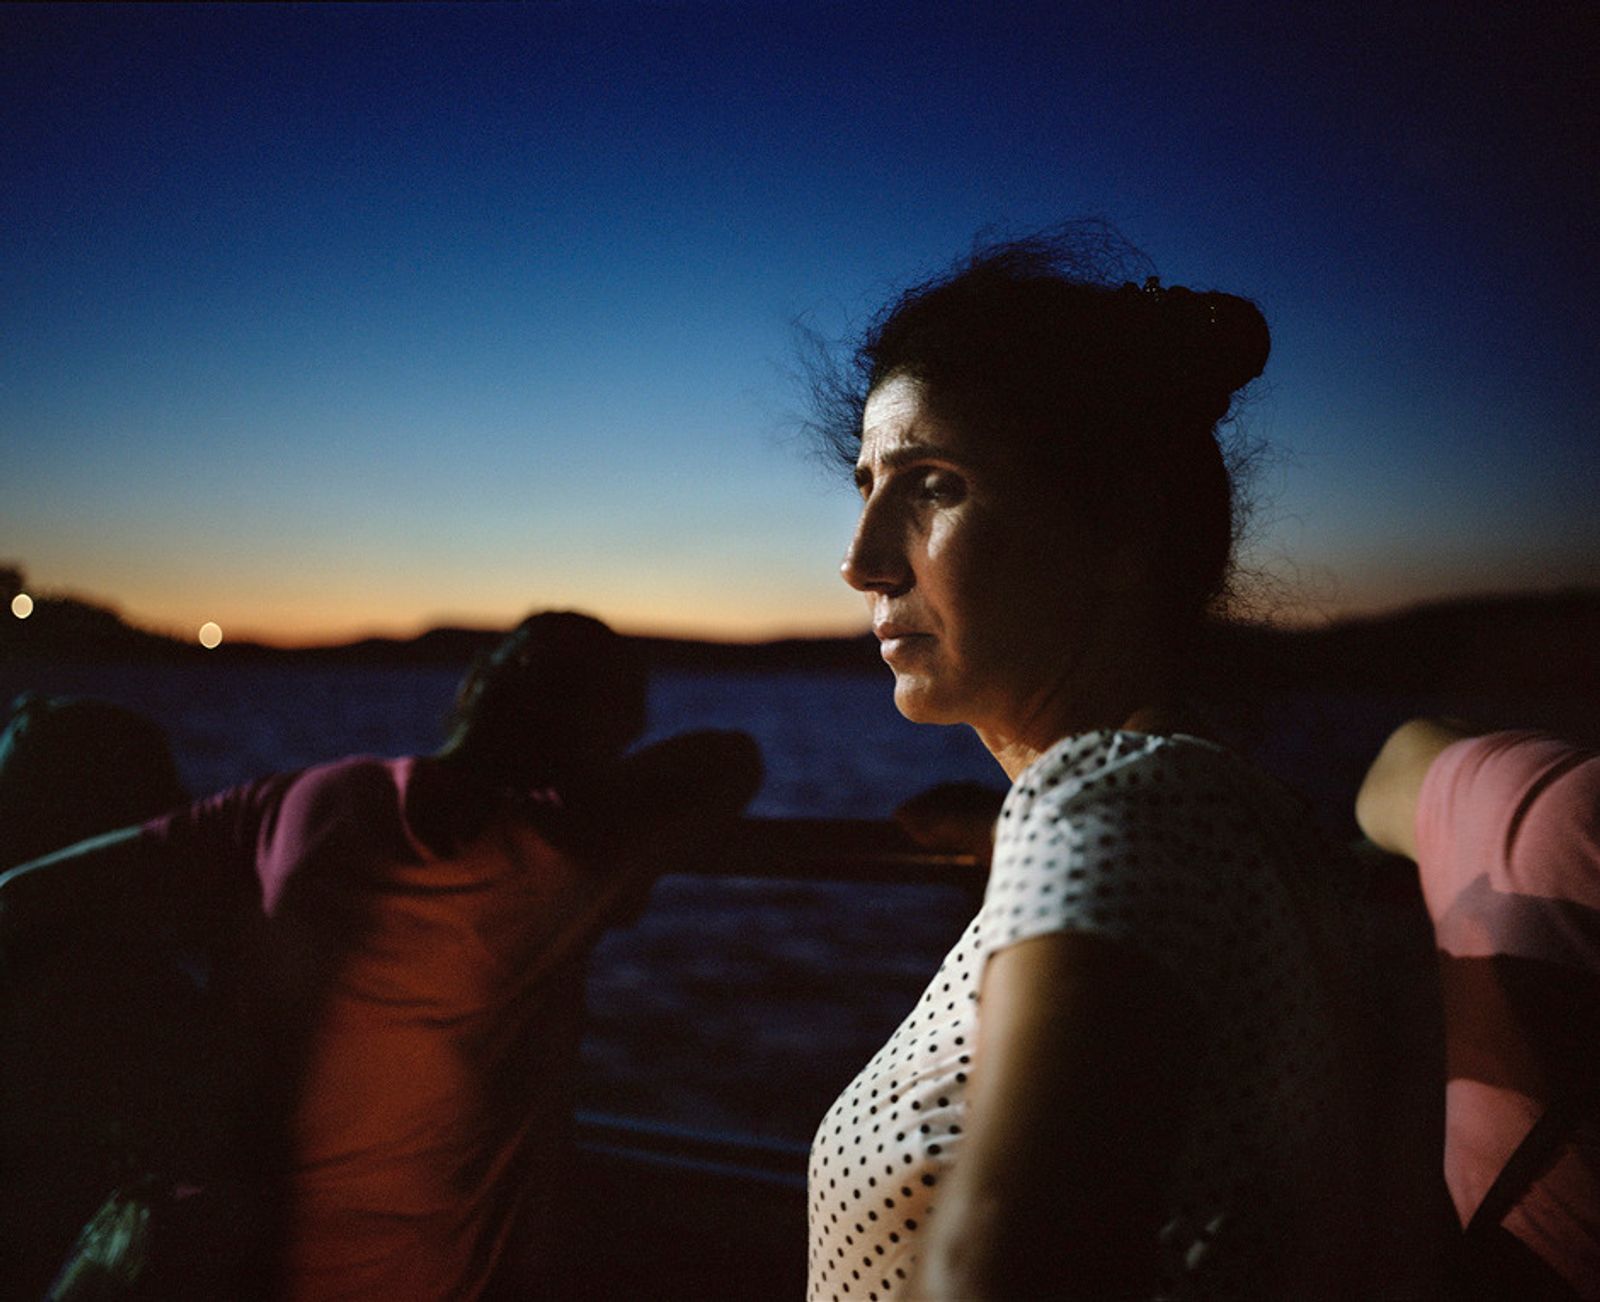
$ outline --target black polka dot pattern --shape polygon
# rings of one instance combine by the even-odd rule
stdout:
[[[1335,940],[1315,933],[1334,912],[1317,895],[1331,874],[1325,848],[1294,798],[1230,753],[1200,740],[1100,731],[1064,740],[1021,774],[1003,807],[985,902],[904,1022],[828,1111],[813,1141],[809,1172],[810,1241],[808,1302],[856,1302],[901,1297],[922,1235],[937,1211],[940,1183],[959,1158],[983,964],[991,953],[1030,937],[1063,930],[1089,931],[1129,945],[1175,972],[1207,1020],[1204,1051],[1191,1065],[1194,1106],[1171,1187],[1171,1217],[1160,1244],[1151,1244],[1187,1295],[1208,1298],[1265,1296],[1277,1274],[1308,1166],[1325,1162],[1350,1105],[1336,1084],[1336,1040],[1324,1009],[1319,958]]]
[[[813,1141],[808,1180],[810,1208],[809,1299],[891,1299],[907,1276],[919,1236],[937,1198],[938,1181],[961,1147],[960,1103],[976,1033],[976,919],[953,948],[908,1017],[829,1110]]]

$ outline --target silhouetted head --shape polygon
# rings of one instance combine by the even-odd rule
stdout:
[[[149,718],[111,703],[90,699],[56,698],[26,692],[12,703],[10,720],[0,736],[0,869],[11,867],[93,836],[145,821],[188,801],[163,729]]]
[[[999,712],[1031,709],[1072,657],[1111,616],[1140,631],[1138,653],[1174,665],[1207,613],[1227,591],[1235,538],[1234,488],[1216,433],[1238,389],[1261,372],[1270,347],[1266,325],[1256,306],[1236,296],[1125,280],[1133,253],[1102,227],[1082,227],[981,249],[950,272],[901,294],[865,331],[843,383],[832,386],[825,428],[835,448],[856,467],[865,507],[843,571],[848,582],[866,593],[897,680],[897,703],[913,719],[978,722]]]
[[[457,769],[481,786],[518,792],[544,786],[554,786],[615,760],[642,732],[646,721],[647,669],[638,648],[594,618],[574,612],[543,612],[529,616],[472,667],[459,688],[450,739],[445,752]]]

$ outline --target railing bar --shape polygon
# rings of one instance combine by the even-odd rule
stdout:
[[[580,1110],[574,1115],[580,1138],[585,1131],[598,1134],[609,1132],[623,1136],[630,1140],[653,1141],[663,1146],[683,1147],[697,1145],[709,1147],[738,1148],[760,1153],[777,1160],[797,1158],[803,1159],[809,1154],[809,1145],[795,1141],[760,1136],[738,1135],[726,1132],[705,1131],[661,1121]]]
[[[885,820],[744,818],[733,825],[723,837],[720,849],[674,870],[697,876],[921,884],[937,883],[968,887],[981,883],[984,870],[974,855],[917,846],[897,825]]]
[[[609,1157],[636,1163],[677,1170],[691,1170],[698,1174],[723,1176],[745,1183],[753,1181],[790,1191],[805,1191],[806,1179],[804,1172],[777,1171],[759,1167],[748,1167],[731,1162],[664,1153],[646,1149],[631,1149],[614,1145],[591,1143],[580,1141],[577,1148],[588,1156]]]

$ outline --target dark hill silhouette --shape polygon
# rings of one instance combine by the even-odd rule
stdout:
[[[1600,590],[1586,589],[1543,594],[1518,594],[1436,602],[1372,618],[1333,622],[1322,628],[1286,629],[1255,625],[1221,625],[1213,632],[1228,681],[1251,692],[1326,690],[1452,698],[1568,695],[1589,700],[1600,683]],[[91,663],[126,660],[245,660],[462,666],[501,636],[501,630],[442,626],[411,639],[370,638],[335,646],[284,649],[231,641],[210,652],[192,642],[131,626],[112,608],[69,596],[37,597],[32,617],[22,620],[0,610],[0,656],[15,662]],[[743,643],[648,637],[639,638],[652,664],[662,667],[716,671],[804,670],[883,672],[871,635]]]
[[[0,610],[0,658],[16,661],[94,662],[107,661],[185,659],[206,653],[200,646],[127,624],[115,609],[69,596],[35,596],[32,612],[25,620],[14,617],[9,608]]]
[[[1449,697],[1493,697],[1574,693],[1592,697],[1600,683],[1600,591],[1585,589],[1542,594],[1509,594],[1432,603],[1378,616],[1334,622],[1320,628],[1291,630],[1246,626],[1219,629],[1217,637],[1231,676],[1268,688],[1310,688]]]
[[[95,663],[123,660],[295,661],[309,663],[466,665],[503,636],[504,630],[455,627],[434,628],[412,639],[371,637],[339,645],[283,648],[230,640],[213,650],[205,650],[192,641],[131,626],[112,608],[71,596],[38,597],[30,618],[0,617],[0,656],[14,662]],[[875,669],[881,665],[870,634],[851,638],[799,638],[747,643],[652,637],[637,638],[652,663],[660,667],[750,671],[795,668],[830,671]]]

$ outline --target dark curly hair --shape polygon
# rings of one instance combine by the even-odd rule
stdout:
[[[646,722],[647,668],[640,648],[593,617],[569,611],[544,611],[529,616],[475,663],[458,689],[450,746],[459,769],[485,787],[514,793],[542,785],[559,786],[568,778],[616,757],[643,731]]]
[[[1217,436],[1238,391],[1263,370],[1270,347],[1267,325],[1255,304],[1230,294],[1161,286],[1143,255],[1103,222],[1076,222],[1021,239],[981,243],[953,268],[902,293],[869,322],[844,362],[810,367],[817,429],[829,450],[853,465],[859,450],[862,411],[870,392],[894,376],[916,381],[937,416],[987,438],[1004,440],[1059,492],[1063,509],[1082,513],[1110,543],[1134,529],[1160,528],[1156,563],[1161,601],[1175,643],[1187,637],[1227,596],[1242,509],[1236,498],[1236,478]]]

